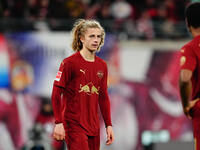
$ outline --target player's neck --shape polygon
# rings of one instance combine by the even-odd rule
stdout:
[[[84,47],[80,52],[80,53],[85,60],[87,61],[94,62],[95,60],[95,51],[89,51],[88,49],[84,49]]]
[[[192,36],[195,37],[200,35],[200,26],[199,28],[195,28],[191,27],[190,31],[191,31]]]

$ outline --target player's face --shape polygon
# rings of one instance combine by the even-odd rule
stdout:
[[[83,42],[83,47],[88,50],[91,51],[96,51],[98,48],[100,44],[102,35],[102,31],[98,28],[88,28],[85,33],[84,37],[82,39],[81,37],[82,44]]]

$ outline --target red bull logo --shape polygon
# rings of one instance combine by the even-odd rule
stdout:
[[[97,88],[94,86],[92,82],[89,83],[85,85],[80,84],[80,88],[79,93],[83,92],[89,94],[87,95],[95,94],[99,94],[99,87]]]

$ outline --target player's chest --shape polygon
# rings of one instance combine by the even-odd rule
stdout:
[[[96,82],[101,82],[103,77],[104,77],[105,73],[103,67],[100,65],[90,64],[92,65],[77,64],[79,65],[77,65],[73,68],[73,72],[72,72],[74,79],[77,79],[81,81],[86,81],[91,82],[89,81]]]

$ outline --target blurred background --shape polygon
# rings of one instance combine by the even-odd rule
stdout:
[[[0,136],[0,150],[67,150],[66,145],[62,142],[57,142],[52,139],[52,133],[54,122],[50,97],[54,80],[60,64],[63,59],[72,54],[71,45],[72,38],[70,32],[76,19],[80,18],[91,19],[97,19],[105,29],[106,33],[105,45],[97,55],[104,59],[107,62],[109,71],[109,93],[111,104],[113,125],[116,141],[110,146],[105,146],[106,139],[104,123],[101,121],[101,150],[175,150],[179,149],[184,150],[193,149],[193,138],[191,122],[184,115],[182,111],[181,102],[178,92],[179,61],[178,50],[187,42],[192,38],[188,32],[184,20],[184,8],[192,1],[186,0],[142,0],[138,1],[132,0],[0,0]]]

